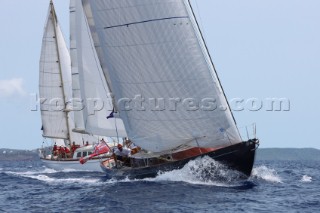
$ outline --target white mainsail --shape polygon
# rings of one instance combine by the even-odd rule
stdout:
[[[141,0],[137,1],[119,0],[82,0],[85,11],[104,73],[112,83],[111,88],[121,112],[120,116],[123,120],[129,138],[140,147],[155,152],[167,151],[181,146],[221,147],[241,142],[241,138],[238,132],[236,125],[197,24],[188,0]]]
[[[83,106],[81,111],[75,111],[75,131],[81,131],[96,135],[112,137],[125,137],[127,136],[124,125],[121,119],[117,118],[106,119],[106,118],[113,110],[112,98],[103,72],[94,46],[89,28],[86,19],[81,2],[81,0],[71,0],[70,4],[71,50],[72,63],[73,83],[73,93],[76,100],[83,100]]]

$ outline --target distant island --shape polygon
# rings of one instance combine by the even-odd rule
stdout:
[[[256,155],[256,160],[275,160],[279,161],[284,160],[313,160],[320,161],[320,150],[311,148],[258,148]],[[21,160],[39,160],[38,154],[38,150],[25,150],[5,149],[0,149],[0,161]]]
[[[320,161],[320,151],[319,149],[309,148],[259,148],[257,151],[256,156],[256,160],[279,160],[277,161],[286,160],[313,160]]]
[[[0,161],[17,161],[34,160],[39,159],[38,156],[38,150],[25,150],[7,149],[2,149],[4,148],[0,149]]]

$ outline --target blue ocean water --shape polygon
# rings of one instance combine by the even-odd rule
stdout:
[[[320,212],[320,174],[318,161],[256,161],[251,177],[246,181],[235,181],[231,179],[238,174],[227,170],[217,162],[207,158],[192,161],[182,169],[160,174],[155,178],[139,180],[131,180],[125,179],[121,180],[107,179],[103,173],[95,172],[64,171],[60,172],[44,167],[40,160],[22,161],[0,161],[0,212],[124,212],[238,212]],[[204,169],[208,166],[214,166],[217,172],[210,177]]]

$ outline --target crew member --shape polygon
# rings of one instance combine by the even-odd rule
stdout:
[[[61,158],[65,158],[65,148],[61,146],[60,147],[60,156]]]
[[[130,139],[126,138],[125,140],[125,144],[128,149],[131,149],[131,155],[133,155],[137,153],[141,150],[141,148],[135,145]]]
[[[57,156],[58,154],[58,148],[56,144],[56,142],[53,147],[52,152],[53,156]]]
[[[71,158],[72,157],[71,154],[70,149],[67,147],[65,147],[65,154],[66,158]]]
[[[71,155],[72,157],[74,153],[77,148],[79,148],[79,145],[76,145],[74,141],[73,140],[73,144],[71,146]]]
[[[126,149],[125,150],[121,144],[119,144],[118,143],[117,148],[114,152],[114,155],[115,161],[119,160],[123,162],[124,162],[124,164],[130,165],[129,158],[128,159],[130,152],[130,150]]]

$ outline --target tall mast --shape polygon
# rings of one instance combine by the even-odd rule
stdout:
[[[67,137],[69,141],[69,145],[71,146],[71,144],[70,131],[68,110],[66,110],[66,104],[67,102],[64,90],[64,84],[62,74],[62,70],[60,60],[59,46],[57,38],[57,19],[54,7],[53,2],[54,1],[50,0],[51,13],[53,22],[55,39],[56,44],[57,48],[57,52],[59,67],[59,71],[60,69],[59,75],[60,77],[63,96],[63,98],[64,104],[63,102],[64,111],[66,114],[67,122],[66,122],[68,134],[67,134],[68,136]]]

